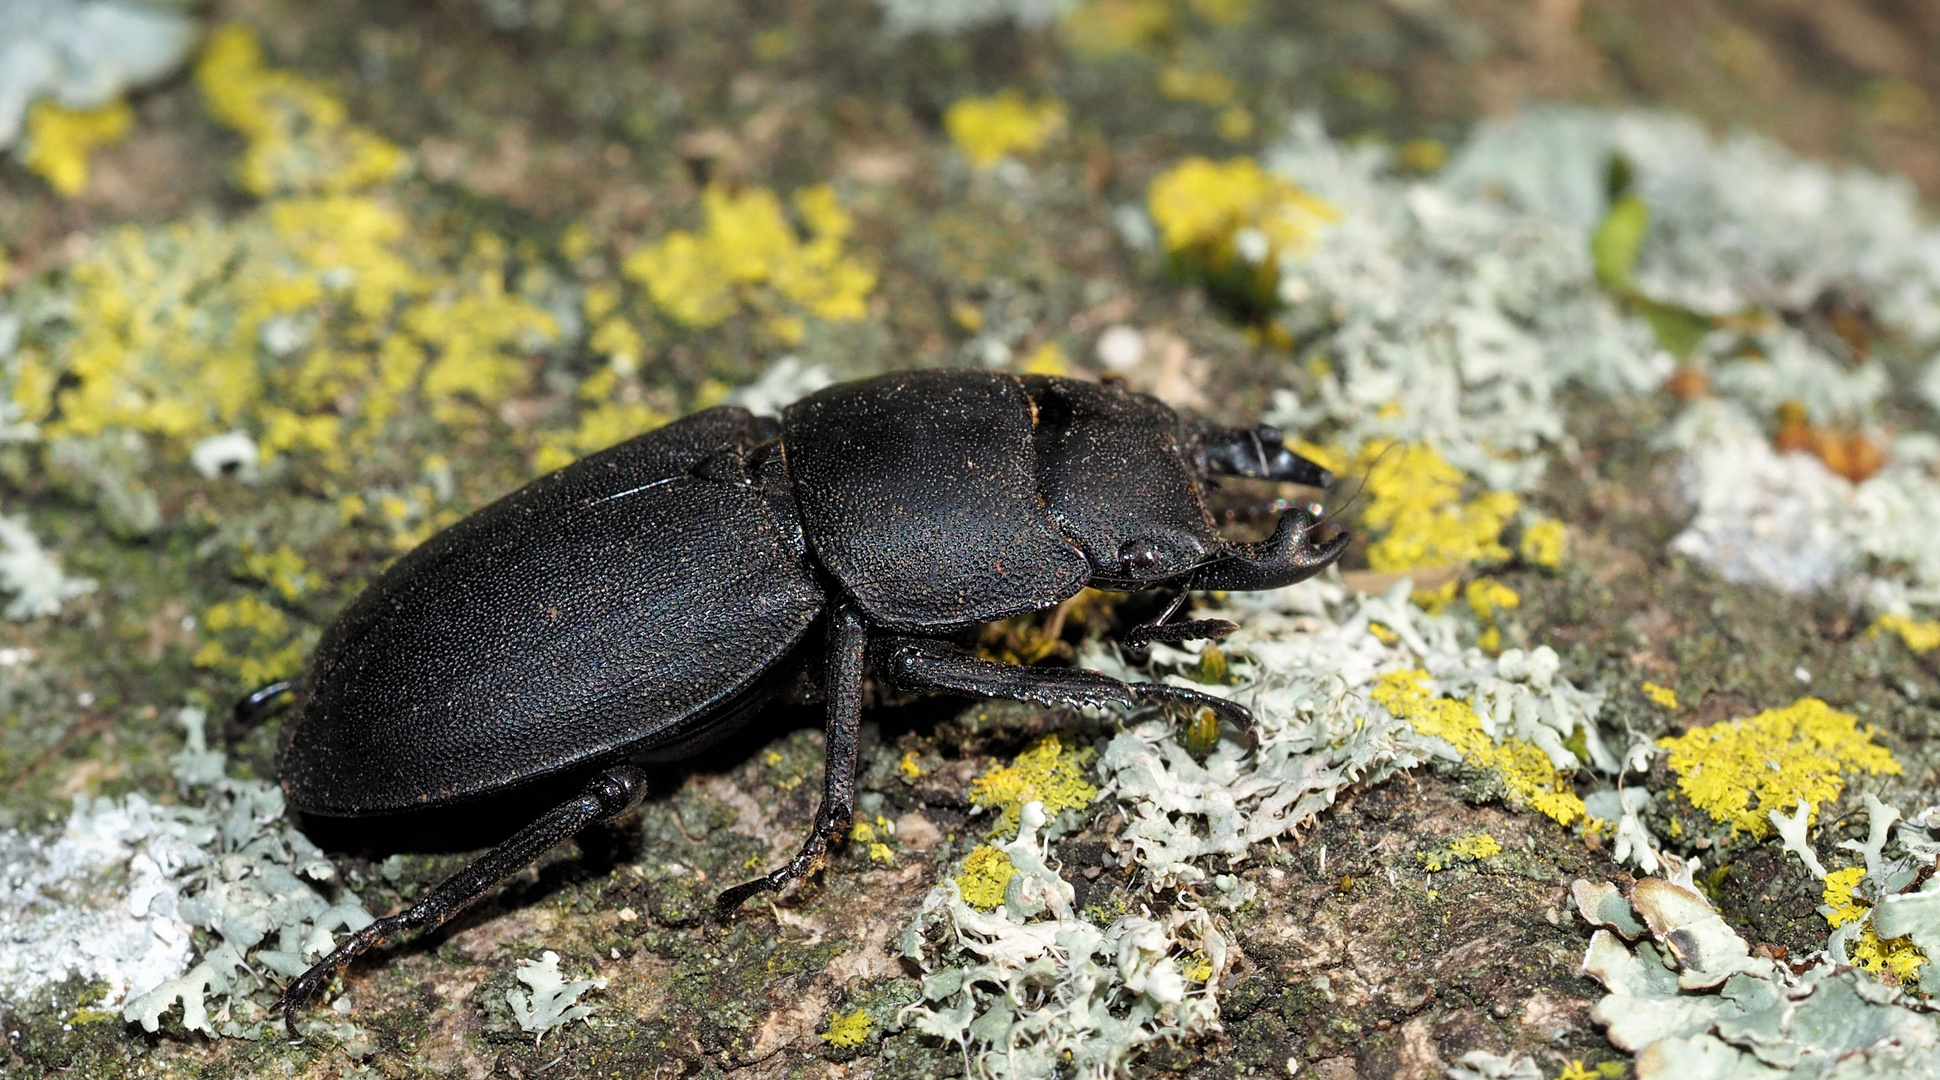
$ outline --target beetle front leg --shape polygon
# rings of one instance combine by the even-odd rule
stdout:
[[[1199,619],[1174,623],[1169,621],[1182,610],[1190,594],[1190,584],[1180,589],[1161,613],[1149,621],[1131,628],[1119,637],[1120,644],[1129,649],[1142,649],[1154,642],[1178,642],[1192,640],[1214,640],[1225,637],[1238,629],[1237,625],[1227,620],[1217,619]]]
[[[863,683],[863,665],[867,634],[862,617],[849,606],[838,607],[831,616],[825,679],[827,707],[824,793],[811,830],[801,850],[788,863],[766,875],[725,890],[717,897],[716,918],[724,922],[745,900],[763,891],[776,891],[818,869],[832,840],[847,829],[853,816],[855,773]]]
[[[1028,667],[981,659],[947,642],[914,638],[895,638],[879,649],[877,668],[880,678],[907,692],[952,692],[1023,701],[1049,706],[1086,706],[1168,704],[1207,708],[1235,725],[1252,743],[1253,721],[1251,711],[1235,702],[1193,690],[1157,683],[1127,683],[1087,669]]]
[[[277,1004],[292,1038],[300,1038],[295,1023],[297,1011],[320,992],[336,974],[365,953],[401,935],[437,927],[452,918],[485,893],[513,876],[548,850],[592,824],[619,816],[638,806],[648,788],[645,776],[636,768],[621,765],[594,778],[578,797],[557,807],[475,861],[444,880],[424,898],[404,910],[377,920],[355,932],[330,954],[287,985]]]

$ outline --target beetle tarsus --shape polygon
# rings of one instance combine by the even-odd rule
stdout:
[[[620,765],[593,778],[578,796],[554,809],[443,881],[421,900],[401,911],[377,920],[355,932],[324,959],[287,985],[277,1004],[291,1038],[301,1038],[296,1026],[296,1014],[343,969],[367,952],[396,937],[440,926],[487,892],[519,872],[545,852],[591,824],[623,815],[638,805],[648,788],[645,776],[636,768]]]
[[[1215,640],[1226,637],[1238,629],[1237,624],[1224,619],[1198,619],[1171,623],[1150,623],[1133,627],[1118,638],[1120,644],[1131,649],[1140,649],[1153,642],[1172,643],[1195,640]]]
[[[716,919],[725,922],[742,903],[761,892],[778,892],[790,882],[809,875],[821,865],[832,841],[849,827],[853,814],[857,745],[863,686],[863,665],[867,641],[866,623],[855,609],[844,604],[833,613],[829,626],[825,687],[827,706],[824,794],[812,828],[800,851],[787,864],[761,877],[724,890],[716,900]]]
[[[1210,709],[1215,715],[1228,721],[1242,734],[1249,749],[1256,749],[1258,744],[1253,715],[1249,709],[1233,701],[1187,688],[1157,683],[1127,683],[1142,704],[1179,705],[1195,711],[1200,708]]]

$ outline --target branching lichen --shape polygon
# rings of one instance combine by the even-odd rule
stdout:
[[[1164,919],[1128,915],[1101,928],[1073,912],[1071,887],[1046,864],[1038,833],[1046,821],[1041,807],[1033,802],[1022,809],[1018,837],[1000,850],[1015,868],[1001,905],[986,913],[966,902],[955,880],[946,880],[928,893],[919,916],[901,938],[903,954],[923,967],[923,1000],[903,1010],[903,1020],[914,1028],[960,1046],[978,1074],[1006,1080],[1050,1080],[1054,1077],[1102,1078],[1117,1075],[1146,1047],[1217,1030],[1217,1009],[1210,991],[1227,964],[1227,942],[1205,911],[1178,911]]]

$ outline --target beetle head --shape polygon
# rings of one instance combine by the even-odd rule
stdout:
[[[1225,547],[1204,507],[1200,481],[1183,451],[1178,415],[1158,401],[1117,386],[1035,375],[1023,380],[1033,402],[1039,486],[1048,511],[1060,533],[1083,553],[1090,565],[1092,582],[1099,587],[1129,591],[1149,588],[1183,578],[1198,567],[1221,556]]]
[[[1309,577],[1339,557],[1347,542],[1343,535],[1321,541],[1319,521],[1303,509],[1283,515],[1271,539],[1258,543],[1234,542],[1221,536],[1206,506],[1205,493],[1219,474],[1323,486],[1332,481],[1329,471],[1288,449],[1278,431],[1270,427],[1228,428],[1181,417],[1159,401],[1119,386],[1048,377],[1026,377],[1023,381],[1032,399],[1040,488],[1057,529],[1086,555],[1097,587],[1129,591],[1168,585],[1242,590],[1274,588]]]
[[[1224,552],[1192,576],[1191,588],[1249,591],[1282,587],[1309,578],[1339,558],[1352,538],[1343,532],[1322,539],[1322,520],[1304,508],[1294,507],[1281,516],[1270,539],[1259,543],[1223,542]],[[1325,487],[1335,479],[1329,470],[1289,449],[1279,431],[1268,424],[1238,429],[1191,419],[1183,425],[1189,441],[1191,458],[1203,483],[1210,488],[1221,475]]]

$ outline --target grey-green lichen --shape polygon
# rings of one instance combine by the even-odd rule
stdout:
[[[1592,1012],[1617,1046],[1636,1054],[1638,1078],[1704,1076],[1733,1080],[1830,1076],[1918,1077],[1928,1075],[1934,1055],[1940,1052],[1940,1017],[1906,1007],[1898,991],[1855,969],[1823,959],[1797,969],[1756,954],[1692,888],[1659,878],[1644,878],[1628,899],[1635,916],[1598,909],[1610,903],[1608,895],[1577,886],[1582,917],[1606,925],[1594,934],[1583,965],[1609,992]]]
[[[111,988],[110,1006],[127,997],[121,1014],[152,1032],[179,1002],[182,1027],[205,1034],[256,1037],[261,1031],[268,996],[278,989],[261,974],[264,969],[287,978],[333,947],[332,931],[366,925],[372,919],[349,890],[323,891],[337,875],[331,862],[284,818],[282,791],[267,782],[227,776],[225,755],[206,746],[203,710],[186,706],[178,711],[187,746],[173,758],[177,783],[200,797],[196,804],[161,806],[138,795],[77,801],[65,834],[51,845],[10,834],[8,842],[22,847],[9,878],[16,895],[0,909],[8,929],[0,960],[10,971],[10,992],[23,995],[75,973],[107,979]],[[211,935],[192,969],[181,973],[197,929]],[[213,1019],[206,1000],[219,1001]]]
[[[520,960],[516,977],[527,989],[507,989],[505,997],[521,1029],[542,1040],[547,1032],[591,1016],[598,1005],[578,1003],[588,991],[604,989],[608,981],[603,978],[568,980],[559,968],[560,956],[549,949],[537,960]]]
[[[924,899],[922,911],[901,937],[902,954],[923,967],[923,1001],[904,1010],[904,1020],[919,1031],[957,1044],[978,1074],[1014,1080],[1043,1080],[1064,1074],[1088,1078],[1114,1076],[1149,1045],[1201,1036],[1217,1029],[1217,1009],[1211,991],[1226,963],[1226,941],[1207,912],[1179,912],[1166,919],[1131,914],[1100,927],[1073,911],[1073,889],[1046,863],[1038,833],[1046,823],[1041,803],[1023,807],[1017,837],[1001,848],[1018,872],[1009,878],[1001,905],[988,913],[966,903],[954,879],[946,879]]]

